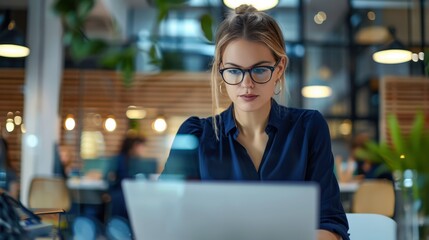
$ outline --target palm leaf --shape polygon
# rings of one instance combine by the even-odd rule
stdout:
[[[405,150],[404,143],[404,138],[402,135],[400,127],[398,120],[396,116],[392,114],[389,114],[387,119],[388,125],[392,139],[392,140],[394,147],[398,153],[403,154],[404,154]]]

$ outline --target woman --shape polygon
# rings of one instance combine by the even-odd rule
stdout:
[[[216,47],[212,71],[212,85],[213,113],[218,107],[218,92],[226,92],[232,102],[231,106],[219,115],[213,114],[213,118],[203,118],[191,117],[184,122],[178,131],[178,135],[194,136],[200,144],[195,148],[190,147],[183,150],[182,137],[176,137],[162,174],[180,174],[192,179],[215,180],[296,181],[310,181],[319,182],[321,189],[320,230],[318,230],[318,239],[348,239],[348,223],[340,199],[338,184],[334,175],[329,130],[325,121],[319,112],[312,110],[305,110],[289,108],[279,105],[272,97],[282,91],[285,79],[284,73],[288,62],[282,32],[274,19],[250,6],[242,4],[220,24],[216,37]],[[182,146],[180,150],[174,147]]]
[[[112,182],[110,187],[109,192],[111,199],[111,210],[110,215],[122,217],[128,220],[128,214],[126,210],[125,201],[122,189],[121,183],[123,179],[135,177],[129,175],[129,161],[134,157],[140,157],[144,156],[146,139],[142,137],[136,136],[128,136],[123,140],[119,154],[114,162],[115,166],[112,168],[116,170],[113,174],[109,174],[109,178]]]

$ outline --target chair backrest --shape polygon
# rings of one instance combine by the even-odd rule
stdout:
[[[32,179],[30,186],[28,203],[30,208],[59,208],[68,211],[71,206],[71,199],[69,191],[66,185],[65,179],[60,177],[36,177]]]
[[[377,214],[350,213],[349,213],[346,214],[348,221],[349,225],[349,229],[350,239],[355,240],[381,240],[379,239],[388,240],[396,240],[397,226],[396,222],[392,219],[383,215]]]
[[[362,182],[353,196],[352,202],[352,206],[351,211],[354,213],[370,213],[381,214],[389,217],[393,217],[394,213],[395,205],[395,196],[393,184],[391,181],[380,179],[376,179],[372,180],[366,180]]]

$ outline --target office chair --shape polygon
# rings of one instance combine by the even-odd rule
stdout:
[[[386,216],[378,214],[372,214],[350,213],[346,214],[348,221],[349,225],[349,229],[350,239],[357,240],[381,240],[379,239],[388,240],[396,240],[397,225],[394,220]]]
[[[395,196],[393,184],[392,182],[387,180],[381,179],[375,179],[373,180],[366,180],[362,182],[353,196],[351,209],[352,213],[369,213],[380,214],[389,217],[394,217],[395,201]]]

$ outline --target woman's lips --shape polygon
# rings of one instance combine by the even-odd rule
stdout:
[[[252,101],[258,97],[257,95],[249,94],[243,94],[245,95],[240,95],[241,98],[246,101]]]

